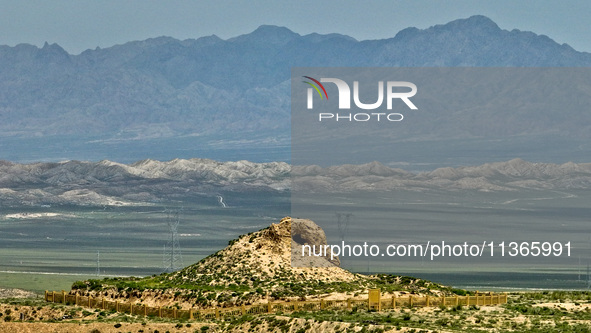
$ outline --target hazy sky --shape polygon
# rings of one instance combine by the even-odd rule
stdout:
[[[504,29],[511,30],[515,28],[546,35],[560,43],[566,43],[581,51],[591,51],[591,39],[589,17],[591,10],[591,1],[577,0],[558,1],[542,0],[503,0],[489,1],[467,0],[366,0],[362,1],[312,0],[283,1],[277,0],[154,1],[146,0],[54,0],[50,1],[10,0],[0,0],[0,44],[13,46],[20,43],[27,43],[42,46],[44,42],[57,43],[71,53],[77,54],[88,48],[106,47],[131,41],[160,36],[169,36],[181,39],[194,38],[214,34],[224,39],[253,31],[262,24],[285,26],[299,34],[336,32],[352,36],[358,40],[386,38],[392,37],[403,28],[414,26],[421,29],[477,14],[488,16]]]

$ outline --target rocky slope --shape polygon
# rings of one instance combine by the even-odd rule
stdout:
[[[354,274],[339,267],[338,256],[331,263],[330,258],[314,257],[314,263],[306,266],[321,266],[316,268],[302,267],[302,262],[292,261],[292,257],[296,258],[301,257],[301,243],[305,244],[326,245],[326,237],[323,230],[313,222],[309,220],[286,217],[277,224],[273,224],[268,228],[251,234],[245,235],[234,241],[230,242],[230,246],[208,257],[197,263],[171,275],[169,279],[178,279],[189,282],[198,282],[205,276],[216,276],[220,278],[211,280],[210,284],[228,285],[237,281],[242,285],[253,285],[253,279],[264,280],[286,279],[292,282],[315,281],[322,281],[326,283],[341,282],[348,282],[365,279],[366,277],[358,274]],[[300,243],[296,243],[293,239],[297,239]]]

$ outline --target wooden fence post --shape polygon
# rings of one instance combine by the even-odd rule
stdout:
[[[144,316],[147,316],[147,307],[148,309],[147,305],[144,305]]]
[[[412,297],[413,296],[409,295],[409,306],[411,309],[413,305],[412,301]]]
[[[373,307],[377,307],[377,312],[381,311],[381,290],[379,289],[369,289],[368,292],[368,310],[372,309]]]
[[[220,315],[219,308],[217,308],[216,307],[215,312],[216,319],[219,319],[220,317]]]
[[[446,297],[444,296],[442,296],[442,304],[445,308],[446,306]]]
[[[192,307],[189,311],[189,319],[192,320],[194,319],[193,311]]]
[[[352,309],[352,303],[350,298],[348,298],[347,301],[347,308],[350,312]]]
[[[173,308],[173,318],[176,319],[177,319],[177,308],[175,308],[177,307]]]
[[[320,304],[320,308],[321,310],[325,309],[325,301],[323,300],[321,300]]]
[[[105,300],[103,296],[102,300],[101,309],[104,310],[105,308]]]
[[[130,315],[133,315],[133,303],[130,303]]]
[[[267,313],[271,313],[272,311],[272,304],[269,300],[267,306]]]
[[[162,308],[160,305],[158,308],[158,317],[161,318],[162,318]]]

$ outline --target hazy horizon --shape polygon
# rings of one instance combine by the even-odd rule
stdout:
[[[450,2],[418,1],[397,1],[379,0],[368,3],[342,3],[334,0],[318,2],[308,0],[291,3],[261,0],[238,5],[232,1],[176,1],[163,3],[152,1],[105,1],[97,2],[85,0],[76,2],[64,1],[45,2],[41,1],[1,1],[3,10],[0,14],[0,45],[12,46],[25,43],[42,47],[45,42],[56,43],[72,54],[78,54],[88,49],[104,48],[123,43],[162,36],[169,36],[181,40],[213,35],[226,39],[251,32],[261,25],[271,25],[284,26],[302,35],[313,33],[327,34],[336,33],[347,35],[359,40],[371,40],[391,37],[408,26],[422,29],[475,15],[484,15],[496,22],[502,29],[530,31],[545,35],[560,43],[566,43],[578,51],[591,51],[591,41],[588,37],[588,13],[591,9],[591,3],[576,1],[559,2],[550,0],[540,1],[475,1],[466,0]]]

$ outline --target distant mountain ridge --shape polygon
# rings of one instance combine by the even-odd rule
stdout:
[[[373,162],[360,165],[342,165],[323,168],[318,166],[293,166],[292,171],[293,188],[301,191],[324,192],[342,192],[366,190],[371,191],[389,191],[401,189],[416,191],[426,191],[437,189],[448,191],[466,190],[491,191],[517,191],[527,189],[543,190],[554,189],[588,189],[591,185],[591,163],[566,163],[561,165],[548,163],[531,163],[518,158],[504,162],[487,163],[482,165],[453,168],[449,167],[437,169],[429,172],[413,173],[400,169],[388,167],[378,162]]]
[[[358,165],[341,165],[322,168],[314,165],[292,167],[285,162],[257,163],[245,161],[221,162],[205,159],[177,159],[166,162],[146,160],[130,164],[122,164],[109,161],[93,162],[70,161],[58,163],[44,163],[22,164],[0,161],[0,204],[4,206],[33,206],[58,204],[69,204],[87,206],[113,206],[146,205],[157,202],[193,196],[214,198],[224,192],[240,193],[273,192],[277,193],[292,190],[317,192],[386,191],[406,190],[415,191],[450,191],[467,190],[490,191],[548,190],[588,189],[591,185],[591,163],[573,163],[557,164],[529,162],[519,159],[476,166],[453,168],[440,168],[429,172],[413,173],[374,162]]]
[[[576,51],[566,44],[560,45],[547,37],[517,30],[503,30],[485,16],[474,16],[425,29],[407,28],[388,39],[359,41],[347,36],[336,34],[302,36],[284,27],[262,26],[251,33],[224,40],[211,36],[181,41],[170,37],[160,37],[126,43],[103,49],[87,50],[78,55],[69,54],[57,44],[45,44],[41,49],[24,43],[14,47],[0,46],[0,136],[29,138],[69,135],[69,140],[86,141],[90,137],[108,140],[138,140],[181,137],[231,136],[246,139],[261,133],[272,142],[289,137],[290,119],[290,95],[289,86],[290,68],[296,66],[531,66],[591,66],[591,54]]]

